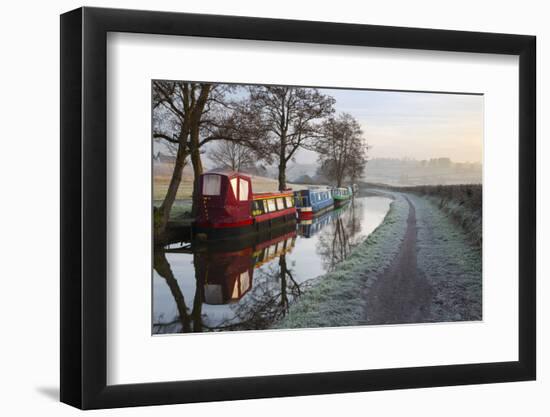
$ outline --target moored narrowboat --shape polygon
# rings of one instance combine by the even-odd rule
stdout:
[[[251,178],[238,172],[211,171],[200,176],[199,181],[198,211],[193,227],[193,237],[200,240],[217,240],[241,236],[256,232],[291,221],[295,221],[296,211],[292,190],[269,193],[253,193]]]
[[[353,191],[351,187],[339,187],[337,188],[333,188],[332,191],[335,206],[340,206],[346,203],[350,200],[353,195]]]
[[[299,219],[311,219],[315,216],[320,214],[332,208],[334,204],[331,189],[307,189],[294,192],[295,203]]]

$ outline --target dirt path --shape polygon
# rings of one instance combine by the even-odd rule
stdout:
[[[405,197],[409,205],[409,211],[405,236],[398,254],[388,269],[382,273],[371,287],[365,290],[366,305],[365,310],[365,323],[370,324],[379,324],[414,323],[430,321],[430,306],[434,291],[424,275],[417,267],[417,236],[416,213],[414,206],[409,199]]]

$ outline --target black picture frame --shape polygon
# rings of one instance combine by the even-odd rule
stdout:
[[[536,117],[536,38],[532,36],[272,19],[96,8],[84,7],[61,15],[61,366],[61,401],[79,408],[88,409],[289,396],[533,380],[536,376]],[[519,361],[505,362],[283,375],[107,386],[106,382],[107,368],[107,284],[106,262],[107,227],[106,44],[107,32],[122,32],[328,44],[517,55],[519,59],[519,323]]]

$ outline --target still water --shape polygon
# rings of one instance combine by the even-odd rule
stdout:
[[[153,333],[157,334],[233,330],[265,329],[285,315],[290,305],[308,291],[313,279],[337,268],[337,264],[347,257],[353,247],[363,241],[383,220],[391,204],[391,199],[375,196],[358,196],[345,206],[328,212],[312,220],[293,222],[263,234],[222,244],[192,247],[186,242],[170,245],[161,250],[155,249],[153,279]]]

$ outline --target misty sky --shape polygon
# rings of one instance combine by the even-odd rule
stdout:
[[[409,158],[418,160],[443,157],[449,157],[455,162],[482,162],[483,126],[483,95],[420,93],[385,91],[330,89],[320,89],[320,91],[335,98],[336,102],[335,107],[337,113],[347,112],[356,118],[361,125],[367,142],[372,147],[369,151],[369,159],[378,158]],[[295,155],[296,163],[307,164],[316,163],[318,154],[301,149]],[[163,148],[156,143],[155,151]],[[234,94],[241,95],[238,89]]]
[[[336,99],[336,112],[349,112],[358,120],[361,125],[368,144],[372,146],[369,153],[371,158],[400,158],[427,159],[447,156],[456,162],[482,162],[483,126],[483,95],[417,93],[382,91],[322,89],[322,92],[332,96]],[[296,158],[299,163],[311,162],[312,156],[304,152]]]

